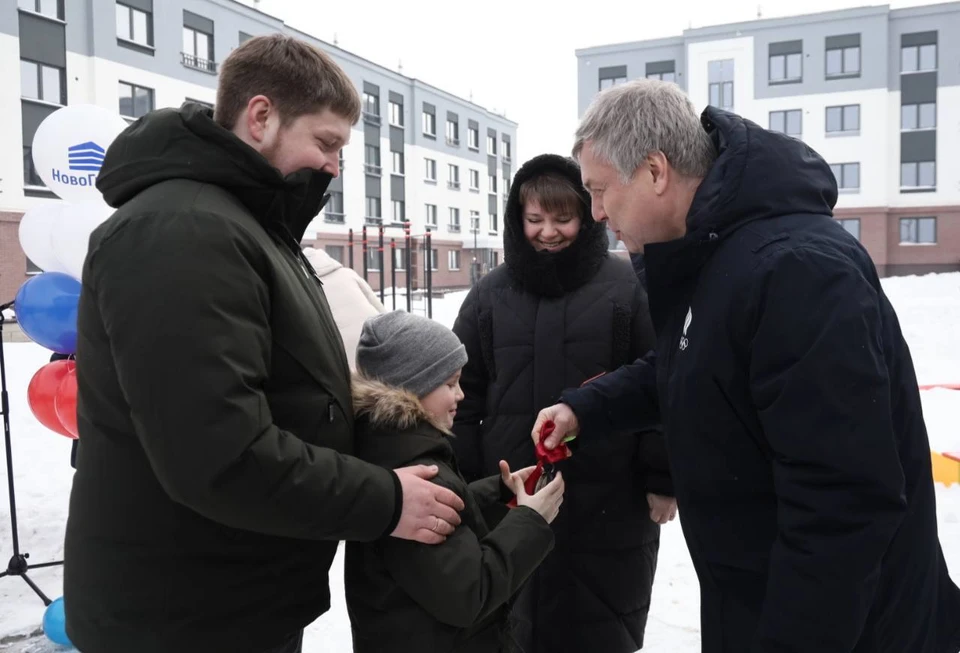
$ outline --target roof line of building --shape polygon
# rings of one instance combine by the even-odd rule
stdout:
[[[897,18],[955,11],[960,11],[960,1],[950,1],[919,6],[891,9],[889,4],[877,5],[867,5],[808,14],[766,18],[686,29],[680,35],[654,39],[616,43],[589,47],[576,50],[576,57],[615,53],[623,50],[681,45],[687,40],[708,36],[716,36],[744,30],[758,30],[790,24],[806,24],[830,21],[847,18],[857,18],[880,14],[890,14]]]
[[[287,23],[280,18],[267,13],[237,0],[214,0],[222,4],[236,5],[257,13],[276,23],[284,29],[287,33],[313,42],[328,50],[333,51],[347,59],[351,59],[358,65],[374,68],[378,72],[384,74],[411,87],[416,83],[451,100],[473,108],[484,113],[491,118],[516,128],[519,124],[477,103],[435,86],[417,78],[405,75],[348,50],[319,38]]]

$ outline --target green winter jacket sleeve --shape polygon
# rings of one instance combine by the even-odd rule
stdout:
[[[428,545],[388,537],[380,543],[384,563],[399,587],[438,621],[455,627],[468,628],[483,620],[509,600],[553,548],[554,540],[551,528],[540,515],[528,507],[521,506],[510,510],[497,526],[484,537],[479,537],[464,521],[442,545]],[[433,480],[457,492],[456,487],[438,480],[446,471],[441,466],[441,474]]]
[[[312,539],[376,540],[394,529],[400,497],[396,476],[389,471],[322,447],[313,446],[275,426],[264,391],[271,369],[271,304],[262,244],[241,226],[213,214],[193,213],[131,218],[93,245],[87,262],[83,292],[93,293],[112,351],[112,362],[129,410],[135,433],[161,486],[171,498],[210,519],[231,527],[273,535]],[[111,364],[99,361],[82,361],[86,365]]]

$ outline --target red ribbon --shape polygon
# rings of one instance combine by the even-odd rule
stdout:
[[[541,477],[545,464],[554,464],[569,457],[570,451],[566,444],[562,443],[552,450],[547,450],[543,443],[546,439],[555,429],[555,424],[551,421],[546,421],[541,428],[540,440],[536,447],[537,464],[534,470],[527,479],[524,485],[527,494],[533,495],[537,484]],[[510,507],[517,507],[517,500],[515,496],[506,504]]]

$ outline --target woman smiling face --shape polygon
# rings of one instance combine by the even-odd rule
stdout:
[[[554,252],[559,251],[567,247],[575,241],[579,232],[581,221],[579,216],[545,210],[537,199],[531,199],[524,203],[523,220],[524,234],[535,250]]]
[[[543,175],[522,183],[520,190],[520,199],[523,210],[522,220],[524,236],[536,251],[558,252],[570,246],[578,237],[582,223],[581,212],[583,200],[570,181],[558,176],[550,175]]]

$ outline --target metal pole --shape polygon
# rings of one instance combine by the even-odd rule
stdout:
[[[380,263],[379,268],[380,299],[383,304],[385,297],[385,278],[384,237],[384,227],[381,223],[379,226],[379,233],[378,250]]]
[[[408,222],[404,226],[405,234],[405,264],[406,300],[407,312],[411,312],[412,290],[412,243],[410,229],[410,223]]]
[[[426,235],[427,259],[428,259],[426,285],[427,301],[427,316],[432,319],[432,265],[433,261],[432,254],[432,237],[430,232],[428,231]]]
[[[396,310],[396,243],[394,238],[391,238],[390,242],[391,260],[391,269],[392,301],[392,310]]]
[[[479,266],[478,268],[479,258],[477,248],[477,242],[479,227],[479,218],[478,216],[476,225],[471,225],[473,232],[474,239],[473,258],[472,269],[473,267],[473,283],[476,284],[479,280]]]
[[[29,553],[21,552],[18,531],[18,526],[15,493],[14,470],[12,460],[12,439],[10,429],[10,407],[6,379],[6,365],[3,340],[3,329],[4,319],[2,311],[12,306],[13,302],[0,305],[0,411],[3,417],[3,432],[5,447],[12,542],[12,554],[5,571],[0,572],[0,578],[18,576],[32,589],[41,600],[45,606],[49,606],[52,601],[33,581],[26,573],[31,569],[63,565],[63,560],[33,565],[28,563]]]
[[[353,230],[351,227],[348,231],[348,246],[349,250],[348,255],[349,265],[350,269],[354,269],[354,237]]]
[[[368,281],[368,259],[367,252],[368,248],[367,233],[367,228],[365,225],[362,229],[362,246],[363,268],[363,277],[365,281]]]

